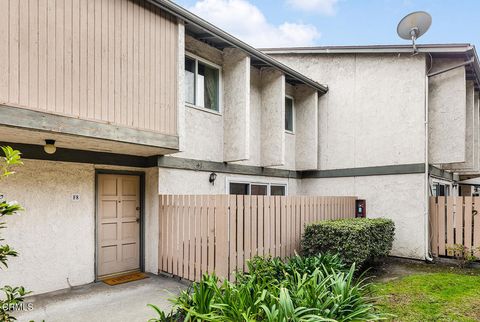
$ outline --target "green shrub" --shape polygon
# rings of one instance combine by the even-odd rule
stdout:
[[[339,255],[343,262],[347,265],[354,263],[359,267],[363,266],[366,262],[382,256],[387,256],[391,250],[394,237],[394,224],[392,220],[380,218],[373,219],[355,218],[350,219],[332,220],[307,225],[302,239],[302,251],[304,256],[309,256],[326,253],[335,253]]]
[[[337,255],[327,255],[305,258],[296,256],[283,261],[277,258],[263,258],[257,257],[248,262],[249,273],[237,273],[237,283],[225,281],[220,285],[216,275],[204,275],[201,281],[193,284],[189,290],[182,292],[174,301],[174,311],[168,315],[151,305],[159,316],[149,321],[270,321],[274,322],[293,321],[375,321],[383,318],[377,313],[368,292],[369,284],[354,277],[355,264],[346,270]]]

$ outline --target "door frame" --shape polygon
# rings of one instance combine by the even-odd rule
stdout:
[[[145,245],[144,241],[145,237],[145,172],[139,171],[118,170],[100,169],[95,169],[95,214],[94,241],[95,245],[94,256],[94,266],[95,282],[99,281],[98,276],[98,221],[99,217],[98,210],[98,177],[103,174],[124,175],[138,176],[140,180],[139,179],[140,191],[140,220],[139,235],[140,246],[139,261],[140,271],[144,273],[145,261]]]

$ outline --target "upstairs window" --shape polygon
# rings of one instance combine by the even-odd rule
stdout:
[[[285,99],[285,131],[293,133],[294,131],[294,102],[292,97],[286,96]]]
[[[219,101],[220,73],[220,69],[212,65],[206,63],[195,58],[185,56],[185,97],[186,103],[199,107],[219,112]]]

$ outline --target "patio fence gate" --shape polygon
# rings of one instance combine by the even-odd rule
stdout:
[[[159,270],[193,281],[199,281],[202,274],[215,272],[219,277],[233,279],[235,270],[247,270],[246,261],[257,255],[267,255],[282,257],[291,256],[300,249],[300,240],[305,224],[327,219],[354,218],[356,197],[281,196],[199,195],[160,195],[159,231]]]
[[[451,257],[455,255],[451,248],[455,245],[461,245],[465,247],[469,250],[473,250],[476,256],[480,256],[480,223],[480,197],[474,197],[466,196],[464,197],[430,197],[430,239],[432,252],[434,256],[446,256]]]

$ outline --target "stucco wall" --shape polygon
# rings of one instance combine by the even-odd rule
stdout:
[[[375,176],[319,179],[302,179],[299,189],[300,194],[315,195],[356,196],[367,201],[367,217],[382,217],[391,218],[395,223],[395,239],[391,255],[422,259],[424,255],[424,222],[423,215],[424,211],[423,198],[424,176],[419,174]]]
[[[318,93],[307,86],[300,85],[296,87],[295,94],[295,119],[298,125],[295,129],[296,142],[295,151],[295,164],[297,170],[306,170],[318,168]]]
[[[454,141],[458,141],[457,135],[461,135],[464,134],[464,147],[456,147],[460,149],[464,148],[465,152],[464,158],[464,162],[447,164],[443,165],[445,169],[466,170],[474,170],[474,129],[475,117],[474,106],[475,100],[474,89],[474,85],[473,81],[469,80],[466,83],[465,97],[466,96],[464,111],[465,117],[465,128],[456,128],[453,135],[456,138],[453,138]]]
[[[214,185],[208,182],[210,172],[195,171],[163,168],[159,168],[159,179],[158,181],[160,194],[224,194],[228,192],[227,185],[228,180],[242,182],[270,183],[287,184],[288,188],[288,194],[294,195],[299,193],[297,187],[300,181],[296,179],[256,176],[252,176],[231,174],[217,173],[217,178]]]
[[[1,272],[3,284],[22,285],[37,294],[89,283],[95,279],[95,169],[145,171],[146,188],[145,193],[145,269],[150,272],[158,273],[158,173],[157,168],[149,169],[98,166],[86,164],[30,160],[24,160],[24,165],[18,168],[16,174],[0,182],[0,190],[8,200],[16,200],[26,208],[21,214],[6,218],[8,228],[1,233],[5,240],[18,251],[21,256],[9,260],[9,269]],[[72,201],[72,194],[80,194],[80,201]]]
[[[430,78],[429,83],[429,156],[431,163],[436,164],[440,164],[458,162],[464,162],[466,154],[466,93],[465,68],[458,68]],[[433,62],[432,72],[451,66],[462,63],[463,59],[438,59]]]
[[[2,232],[7,242],[19,252],[20,256],[9,260],[9,269],[1,272],[3,284],[22,285],[36,293],[41,293],[87,283],[94,281],[94,270],[95,192],[94,168],[90,165],[25,160],[23,165],[17,173],[0,183],[0,189],[9,200],[17,200],[26,210],[19,215],[7,218],[8,229]],[[80,194],[80,201],[72,201],[72,194]]]
[[[186,118],[185,121],[186,125],[185,136],[185,149],[183,152],[172,154],[172,156],[177,157],[223,162],[223,115],[217,113],[213,113],[199,108],[186,107],[185,114]]]
[[[224,53],[223,84],[223,106],[224,128],[223,134],[224,136],[224,161],[228,162],[231,161],[245,160],[249,158],[250,130],[250,57],[238,49],[234,48],[225,48]]]
[[[277,59],[320,83],[328,84],[329,92],[319,99],[319,169],[331,169],[374,166],[398,164],[419,163],[424,161],[424,88],[425,60],[424,56],[398,55],[389,54],[381,55],[306,55],[283,55],[273,55]]]

